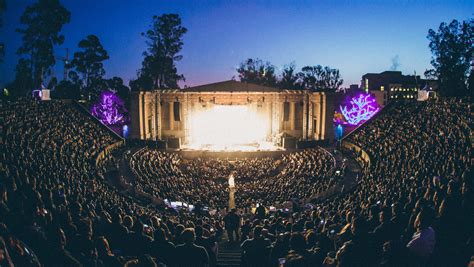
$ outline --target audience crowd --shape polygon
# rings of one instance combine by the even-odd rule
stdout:
[[[471,127],[470,104],[455,100],[441,100],[418,103],[395,103],[388,106],[374,119],[358,129],[345,140],[358,146],[370,155],[370,166],[353,191],[319,202],[308,208],[269,210],[269,206],[295,198],[305,200],[338,182],[331,179],[334,165],[332,157],[320,148],[288,154],[279,159],[257,159],[233,161],[201,159],[186,162],[175,154],[146,149],[140,151],[129,161],[136,174],[135,186],[157,197],[216,207],[225,206],[228,200],[227,178],[230,174],[235,175],[238,207],[259,203],[254,213],[231,210],[228,214],[179,211],[144,206],[132,196],[119,194],[106,178],[105,164],[96,165],[96,159],[100,152],[120,140],[71,104],[56,101],[40,102],[22,100],[17,102],[2,101],[0,109],[2,128],[0,183],[0,266],[216,266],[219,244],[228,239],[241,247],[242,266],[466,266],[473,253],[474,205],[471,166]]]
[[[334,170],[334,159],[331,154],[321,148],[317,148],[283,155],[280,159],[276,159],[269,157],[230,160],[207,158],[199,158],[191,160],[184,160],[178,154],[149,149],[142,149],[133,156],[130,165],[137,175],[136,186],[141,190],[154,196],[171,201],[178,201],[190,204],[199,204],[212,209],[221,209],[227,206],[229,197],[228,181],[231,176],[234,178],[236,186],[236,207],[249,210],[257,205],[272,206],[280,206],[290,200],[310,200],[312,196],[325,190],[335,185],[336,181],[331,175]]]
[[[189,175],[189,170],[182,170],[181,165],[182,160],[178,154],[149,149],[142,149],[132,156],[130,164],[137,175],[135,175],[136,180],[134,183],[139,189],[154,196],[171,201],[178,201],[194,205],[198,204],[205,200],[207,205],[214,208],[221,208],[226,206],[228,202],[228,189],[227,180],[216,179],[206,176]]]

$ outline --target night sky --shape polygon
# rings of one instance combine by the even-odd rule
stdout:
[[[183,24],[188,30],[184,37],[183,58],[178,64],[178,71],[186,76],[186,85],[191,86],[231,79],[239,63],[249,57],[257,57],[269,61],[280,68],[285,64],[294,61],[298,67],[319,64],[339,68],[344,80],[344,87],[354,83],[359,84],[361,76],[368,72],[379,72],[390,69],[394,57],[399,56],[399,69],[408,74],[422,74],[430,65],[431,55],[426,37],[429,28],[437,29],[441,22],[448,22],[453,19],[464,20],[474,16],[474,0],[418,1],[331,1],[199,1],[115,0],[62,0],[63,5],[71,12],[71,21],[63,27],[65,43],[56,49],[56,56],[64,56],[66,47],[73,53],[77,48],[78,42],[89,34],[97,35],[111,58],[105,62],[106,77],[118,76],[123,78],[127,84],[129,80],[136,77],[136,71],[141,67],[142,53],[146,48],[145,40],[141,35],[149,26],[152,16],[175,12],[181,16]],[[15,54],[21,43],[20,35],[14,31],[20,26],[19,19],[25,8],[34,1],[20,0],[7,0],[7,10],[4,16],[4,27],[0,29],[0,39],[6,43],[5,61],[0,66],[0,87],[14,78],[14,69],[18,58]],[[56,63],[55,74],[62,79],[62,63]]]

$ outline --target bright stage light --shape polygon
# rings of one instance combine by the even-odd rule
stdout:
[[[260,149],[264,150],[268,149],[268,145],[267,138],[270,132],[270,125],[268,119],[265,119],[264,114],[260,114],[256,110],[252,110],[248,105],[216,105],[209,109],[200,111],[195,109],[191,114],[189,118],[190,125],[189,130],[189,143],[188,147],[195,149],[220,150],[245,150]]]

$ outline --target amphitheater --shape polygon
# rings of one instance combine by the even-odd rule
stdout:
[[[265,110],[266,130],[241,140],[236,145],[253,147],[255,151],[228,154],[182,153],[209,149],[208,142],[186,113],[194,108],[188,104],[163,104],[194,98],[202,109],[220,104],[230,106],[228,98],[207,99],[206,91],[180,95],[176,94],[135,94],[135,120],[132,116],[132,135],[148,141],[131,143],[117,135],[94,118],[77,102],[55,100],[40,102],[23,99],[12,101],[2,100],[0,110],[2,121],[0,204],[0,263],[14,263],[19,266],[153,266],[153,262],[169,266],[324,266],[466,266],[472,255],[474,220],[474,194],[471,170],[472,118],[470,103],[459,99],[439,99],[422,102],[395,102],[388,105],[373,118],[346,136],[338,146],[333,145],[326,117],[329,96],[294,93],[290,99],[271,93],[246,92],[254,97],[236,97],[242,101]],[[286,147],[284,143],[294,142],[284,136],[291,136],[314,142],[306,148]],[[156,139],[165,139],[176,146],[162,148]],[[263,149],[263,142],[271,143],[270,149]],[[218,151],[229,148],[219,143]]]

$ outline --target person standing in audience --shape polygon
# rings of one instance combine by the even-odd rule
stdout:
[[[175,259],[175,248],[174,244],[169,241],[168,240],[164,230],[161,228],[159,228],[155,230],[154,235],[154,240],[151,245],[151,255],[152,255],[156,258],[158,262],[161,262],[167,265],[172,265]]]
[[[242,252],[242,260],[243,266],[267,266],[269,257],[269,252],[271,248],[271,243],[269,239],[263,237],[261,233],[263,229],[262,226],[256,226],[253,231],[253,238],[248,239],[243,242],[241,246]]]
[[[231,209],[231,210],[224,218],[225,227],[228,235],[229,242],[234,242],[235,240],[239,240],[239,235],[238,231],[240,227],[240,218],[236,213],[236,209]]]
[[[261,220],[263,220],[264,219],[266,215],[266,211],[264,206],[261,204],[260,203],[256,209],[255,213],[257,218]]]
[[[195,232],[193,228],[186,228],[181,234],[181,240],[185,243],[180,245],[176,246],[176,261],[177,266],[182,267],[192,267],[209,266],[209,257],[207,252],[205,248],[201,246],[195,245]]]

